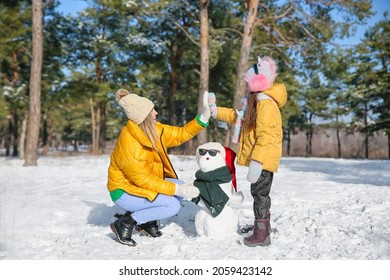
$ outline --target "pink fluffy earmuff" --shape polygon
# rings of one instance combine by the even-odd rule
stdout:
[[[244,79],[247,82],[248,88],[251,92],[260,92],[265,90],[271,87],[275,79],[276,75],[276,63],[272,58],[268,57],[264,57],[262,58],[258,57],[258,63],[249,68],[245,75]]]

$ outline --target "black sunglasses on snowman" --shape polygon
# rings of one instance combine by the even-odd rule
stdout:
[[[216,156],[218,152],[219,153],[220,151],[219,150],[209,149],[199,149],[199,154],[203,156],[204,155],[207,153],[209,153],[210,156]]]

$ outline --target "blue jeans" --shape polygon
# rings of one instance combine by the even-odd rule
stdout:
[[[125,211],[129,211],[133,213],[132,216],[135,221],[139,224],[143,224],[147,222],[169,218],[175,215],[179,212],[180,208],[180,202],[181,198],[166,195],[162,194],[158,194],[155,200],[151,202],[148,199],[136,196],[131,195],[125,192],[119,199],[114,202],[120,208]],[[183,181],[175,179],[168,178],[165,180],[171,181],[177,184],[182,184]]]

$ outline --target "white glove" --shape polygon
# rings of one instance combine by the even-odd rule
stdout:
[[[251,160],[249,166],[249,171],[247,175],[247,180],[251,183],[256,183],[257,181],[260,177],[262,170],[262,164],[257,161]]]
[[[208,104],[208,95],[209,95],[208,91],[205,91],[203,94],[203,101],[202,110],[199,120],[200,118],[200,121],[206,124],[207,124],[210,118],[211,114],[210,108]]]
[[[176,183],[176,188],[175,193],[174,195],[182,197],[187,199],[191,199],[196,197],[199,196],[200,192],[198,188],[197,188],[193,185],[193,181],[189,181],[185,183],[180,185],[177,185]]]

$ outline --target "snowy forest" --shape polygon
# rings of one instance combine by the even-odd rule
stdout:
[[[51,151],[61,150],[86,151],[95,155],[108,153],[126,119],[113,98],[115,92],[120,86],[155,101],[161,122],[180,125],[193,118],[199,110],[200,96],[206,90],[215,92],[219,105],[236,107],[245,92],[245,84],[241,78],[249,65],[257,60],[257,56],[272,56],[278,63],[277,82],[283,82],[288,90],[288,103],[282,111],[284,126],[284,155],[290,155],[290,147],[297,141],[304,147],[291,153],[295,156],[316,156],[320,147],[312,142],[320,130],[332,131],[334,157],[355,157],[370,158],[372,153],[371,143],[379,134],[382,139],[381,154],[375,153],[376,158],[390,158],[389,30],[388,11],[382,11],[383,19],[365,30],[364,37],[357,45],[342,45],[340,40],[352,36],[358,26],[364,26],[374,13],[372,1],[294,0],[279,1],[267,0],[226,1],[222,0],[177,1],[93,0],[86,1],[86,8],[74,15],[62,13],[59,0],[0,0],[0,155],[24,159],[26,165],[37,165],[37,155],[46,155]],[[230,141],[229,128],[213,120],[208,130],[201,133],[181,150],[180,154],[193,154],[197,144],[213,140],[235,147]],[[343,152],[352,144],[344,141],[347,134],[360,139],[362,153]]]
[[[387,279],[390,256],[390,28],[388,0],[112,0],[0,0],[0,279],[123,279],[134,276],[138,279],[209,279],[215,268],[222,279],[256,279],[266,275],[261,271],[255,275],[240,275],[244,268],[272,268],[272,280],[329,278],[335,279]],[[214,92],[219,106],[238,108],[242,98],[248,91],[243,77],[249,66],[257,62],[258,56],[269,56],[276,60],[278,71],[275,82],[285,84],[288,95],[287,103],[281,110],[283,125],[283,151],[279,169],[274,174],[267,217],[269,227],[262,230],[272,239],[272,245],[252,247],[245,244],[246,237],[251,237],[254,214],[254,199],[247,166],[236,164],[235,175],[238,192],[242,193],[242,204],[231,207],[230,222],[237,214],[237,228],[224,237],[203,236],[196,230],[196,215],[203,209],[190,198],[178,199],[178,213],[157,222],[160,236],[151,239],[136,226],[131,234],[137,246],[123,246],[111,224],[130,213],[114,201],[108,188],[110,157],[127,116],[114,97],[117,90],[122,88],[152,100],[161,123],[181,126],[191,121],[202,109],[202,97],[205,91]],[[213,141],[237,151],[237,143],[232,142],[233,127],[211,118],[209,126],[183,145],[168,150],[172,168],[180,180],[192,183],[200,168],[195,152],[199,145]],[[190,270],[201,274],[123,275],[124,268],[139,269]],[[66,13],[63,8],[76,3],[82,7]],[[362,35],[353,43],[347,43],[359,30]],[[206,152],[215,156],[222,152],[211,149]],[[161,182],[145,187],[151,189]],[[148,169],[141,166],[136,171]]]

